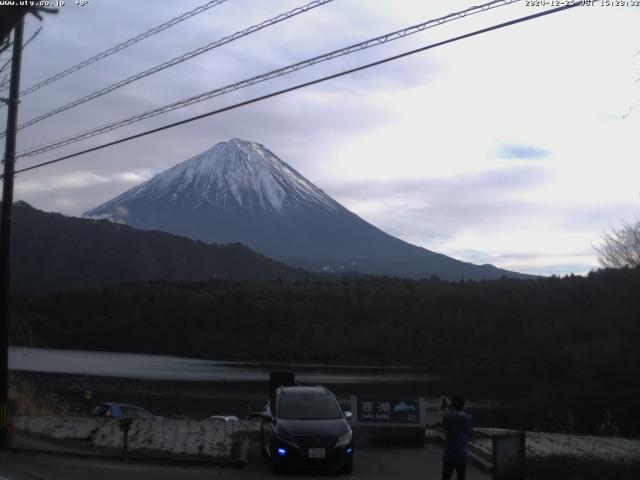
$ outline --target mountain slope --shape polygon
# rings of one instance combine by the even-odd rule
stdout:
[[[276,262],[252,251],[240,244],[220,245],[211,245],[159,231],[142,231],[123,225],[104,220],[100,221],[70,217],[38,210],[23,202],[17,202],[14,207],[13,249],[12,256],[14,285],[18,290],[81,287],[93,287],[157,279],[174,280],[203,280],[212,277],[259,280],[282,278],[291,279],[304,278],[308,273]]]
[[[488,265],[479,266],[463,262],[407,243],[383,232],[348,210],[319,189],[262,145],[237,139],[218,144],[206,151],[173,167],[106,203],[85,213],[87,217],[109,219],[143,229],[157,229],[212,243],[240,242],[261,253],[289,264],[316,271],[351,271],[412,277],[426,277],[437,275],[445,279],[489,279],[504,276],[524,276]]]

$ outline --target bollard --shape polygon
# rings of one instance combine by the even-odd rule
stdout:
[[[525,432],[513,432],[511,433],[492,436],[494,480],[525,480],[526,445],[526,441]]]
[[[134,419],[128,418],[122,418],[119,423],[120,430],[123,431],[123,451],[126,457],[128,450],[128,433],[130,429]]]

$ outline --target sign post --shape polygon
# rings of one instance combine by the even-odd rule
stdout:
[[[384,444],[400,444],[423,445],[425,440],[426,413],[426,403],[423,397],[378,395],[365,395],[357,396],[353,395],[351,399],[351,407],[353,414],[352,426],[357,433],[353,436],[362,445],[369,443]]]

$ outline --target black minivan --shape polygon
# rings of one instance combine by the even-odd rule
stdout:
[[[351,429],[348,422],[351,417],[351,412],[343,412],[336,398],[325,386],[289,386],[278,388],[262,414],[262,442],[263,452],[270,457],[274,471],[281,471],[284,467],[297,466],[331,466],[340,468],[344,473],[351,473],[354,455]]]

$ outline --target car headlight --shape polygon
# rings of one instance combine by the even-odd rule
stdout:
[[[336,447],[340,447],[345,446],[351,442],[352,438],[352,432],[349,432],[339,437],[337,443],[336,442]]]

